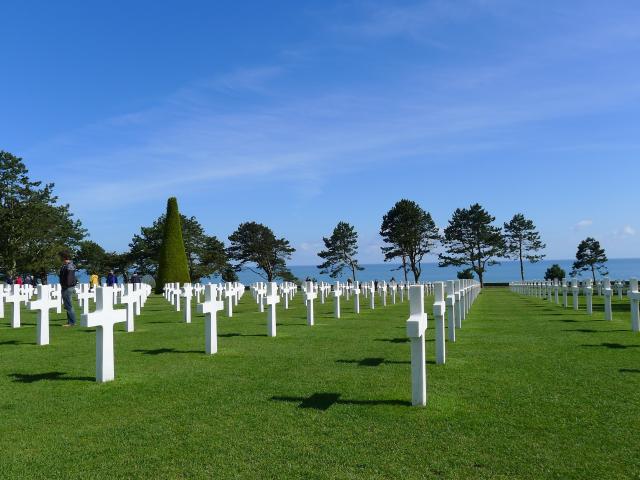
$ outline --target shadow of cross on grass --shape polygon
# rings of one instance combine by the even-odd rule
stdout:
[[[597,344],[584,344],[580,346],[585,347],[604,347],[612,349],[619,349],[636,348],[640,347],[640,345],[624,345],[617,343],[611,343],[603,342],[605,343]]]
[[[65,372],[52,371],[54,372],[48,372],[36,374],[31,374],[13,373],[8,376],[12,377],[14,382],[27,383],[31,383],[48,380],[61,381],[88,381],[95,382],[95,377],[67,377]]]
[[[387,360],[383,358],[364,358],[360,360],[354,359],[342,359],[336,360],[336,363],[342,363],[357,364],[358,366],[369,367],[377,367],[383,364],[390,364],[407,365],[411,363],[409,360],[405,361]],[[435,364],[435,361],[429,360],[425,362],[428,364]]]
[[[348,405],[386,405],[411,406],[411,402],[398,400],[358,400],[340,399],[341,393],[315,393],[308,397],[276,396],[271,397],[271,400],[278,401],[296,403],[300,402],[297,408],[312,409],[326,411],[335,404]]]
[[[134,352],[141,353],[145,355],[159,355],[169,353],[184,354],[197,353],[201,354],[205,352],[202,350],[177,350],[173,348],[161,348],[157,349],[151,349],[147,350],[143,349],[139,349],[133,350]]]

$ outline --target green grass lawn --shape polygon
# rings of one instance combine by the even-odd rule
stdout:
[[[61,328],[62,316],[54,316],[49,347],[35,346],[34,315],[25,312],[22,329],[9,329],[10,305],[0,328],[0,478],[328,478],[595,478],[640,478],[640,336],[631,333],[628,300],[614,303],[615,321],[604,322],[601,297],[595,297],[595,314],[577,313],[535,298],[518,296],[505,289],[486,289],[476,302],[455,343],[447,345],[447,365],[434,366],[433,325],[430,321],[427,341],[429,401],[427,408],[410,408],[410,356],[405,334],[408,303],[370,311],[363,297],[361,316],[354,316],[351,302],[343,301],[343,319],[332,318],[332,303],[316,304],[316,326],[307,328],[301,293],[295,298],[289,311],[278,305],[278,338],[266,337],[266,318],[246,293],[233,319],[219,314],[219,354],[205,356],[203,317],[194,313],[194,322],[188,326],[161,296],[152,297],[136,322],[137,332],[127,334],[119,324],[116,334],[116,381],[105,385],[95,384],[95,331]]]

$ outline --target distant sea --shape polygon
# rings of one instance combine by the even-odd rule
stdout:
[[[384,280],[388,281],[393,278],[399,281],[403,279],[403,272],[399,269],[400,265],[388,263],[362,265],[365,270],[357,272],[357,280],[362,281]],[[619,279],[627,280],[633,277],[640,278],[640,258],[632,259],[612,259],[607,262],[609,276],[612,280]],[[520,280],[519,261],[507,261],[488,268],[485,274],[485,282],[493,282],[500,283]],[[552,265],[557,263],[566,271],[568,276],[572,268],[573,260],[546,260],[533,264],[525,263],[525,278],[529,280],[543,279],[546,270]],[[421,281],[441,281],[455,279],[457,273],[463,267],[449,267],[441,268],[435,263],[423,263]],[[308,277],[318,281],[335,282],[336,280],[345,281],[350,277],[350,273],[345,272],[341,278],[333,279],[328,275],[320,275],[318,267],[311,265],[293,265],[289,268],[298,279],[304,280]],[[265,279],[247,269],[238,273],[240,281],[246,285]],[[88,277],[81,272],[78,277],[81,282],[88,282]],[[57,282],[57,278],[53,275],[49,277],[49,282]],[[208,280],[214,282],[221,282],[220,278],[214,277]],[[587,278],[586,273],[582,273],[578,278]],[[413,280],[412,274],[409,270],[408,280]]]
[[[401,281],[404,277],[399,265],[387,263],[362,265],[365,269],[356,273],[358,281],[387,280],[394,278]],[[633,277],[640,278],[640,258],[632,259],[610,259],[606,265],[609,271],[609,279],[628,279]],[[519,261],[507,261],[488,268],[485,274],[485,282],[495,282],[499,283],[520,280]],[[462,270],[462,267],[449,267],[441,268],[435,263],[423,263],[421,281],[441,281],[455,279],[458,271]],[[572,268],[573,260],[545,260],[534,264],[525,264],[525,278],[530,280],[543,279],[546,271],[552,264],[559,264],[569,275]],[[352,274],[346,272],[340,279],[333,279],[328,275],[321,275],[317,266],[290,266],[290,269],[295,276],[302,280],[308,277],[313,278],[319,281],[333,282],[337,280],[346,281]],[[241,271],[239,275],[240,281],[245,284],[253,283],[264,279],[249,271]],[[578,278],[588,278],[587,272],[581,274]],[[413,274],[409,271],[408,279],[413,279]]]

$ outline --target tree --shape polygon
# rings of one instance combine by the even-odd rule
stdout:
[[[164,231],[159,258],[156,286],[156,292],[161,293],[165,284],[170,282],[189,283],[190,281],[188,264],[182,234],[182,229],[177,200],[175,197],[168,198],[167,207],[166,219],[164,223]]]
[[[319,257],[325,260],[318,268],[321,269],[321,274],[329,273],[331,278],[335,278],[339,276],[345,268],[351,269],[353,281],[356,281],[356,271],[365,270],[358,263],[356,257],[358,249],[357,243],[358,235],[353,226],[345,222],[340,221],[334,229],[332,234],[329,238],[323,237],[323,241],[326,249],[318,253]]]
[[[421,273],[421,262],[425,255],[431,251],[440,238],[437,228],[430,214],[422,209],[417,203],[403,198],[395,204],[383,217],[380,234],[387,245],[381,248],[387,262],[395,258],[401,258],[405,266],[407,261],[414,275],[414,280],[418,283]]]
[[[125,282],[128,282],[130,271],[134,265],[131,256],[129,252],[117,253],[119,252],[107,252],[105,255],[104,265],[105,271],[113,270],[117,276],[122,276]]]
[[[68,205],[58,204],[58,199],[53,193],[54,185],[30,180],[27,169],[21,158],[0,150],[0,270],[13,277],[18,273],[33,273],[45,281],[48,273],[56,270],[59,266],[58,252],[62,249],[76,250],[80,241],[85,237],[86,231],[78,220],[74,220]]]
[[[98,243],[88,240],[80,242],[78,251],[76,255],[75,262],[77,268],[84,271],[89,274],[95,273],[97,274],[104,273],[107,267],[106,265],[107,255],[106,251]]]
[[[591,271],[594,284],[596,281],[596,271],[601,275],[605,276],[608,275],[608,271],[605,266],[605,264],[608,260],[604,250],[598,241],[591,237],[588,237],[579,244],[576,256],[576,260],[573,265],[571,276],[574,277],[581,271]]]
[[[466,209],[456,209],[453,215],[444,231],[444,241],[445,253],[439,255],[441,267],[468,265],[478,276],[480,283],[484,286],[484,274],[488,266],[499,264],[495,259],[505,255],[505,246],[503,236],[500,228],[491,224],[496,220],[482,207],[477,203]]]
[[[566,276],[565,270],[561,268],[559,264],[554,264],[546,270],[544,279],[548,281],[555,280],[563,281]]]
[[[546,255],[536,254],[541,250],[547,247],[541,240],[540,234],[537,230],[532,220],[526,219],[523,214],[518,213],[508,222],[504,224],[504,236],[507,256],[514,259],[518,259],[520,263],[521,280],[524,281],[524,260],[535,263],[543,259]]]
[[[253,264],[265,274],[263,275],[249,267],[248,269],[262,276],[270,282],[277,278],[287,278],[291,274],[286,266],[286,260],[290,258],[295,249],[291,247],[289,241],[283,238],[276,238],[272,230],[264,225],[254,222],[247,222],[239,225],[236,231],[229,236],[230,245],[227,251],[229,257],[238,262],[235,267],[236,271],[240,270],[248,263]]]
[[[237,276],[229,263],[224,244],[214,236],[207,235],[202,226],[195,217],[187,217],[180,214],[183,240],[188,262],[190,278],[194,281],[199,281],[204,278],[216,275],[222,276],[224,281],[237,281]],[[149,227],[142,227],[139,234],[134,235],[129,245],[131,260],[137,271],[143,275],[155,275],[157,271],[166,216],[164,213]]]
[[[457,279],[471,280],[474,279],[474,274],[473,269],[469,268],[457,272]]]

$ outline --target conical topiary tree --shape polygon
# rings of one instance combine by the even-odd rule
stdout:
[[[165,283],[175,282],[186,283],[190,282],[188,263],[184,246],[182,234],[181,222],[176,198],[172,197],[168,199],[162,246],[161,245],[156,285],[156,293],[162,293]]]

